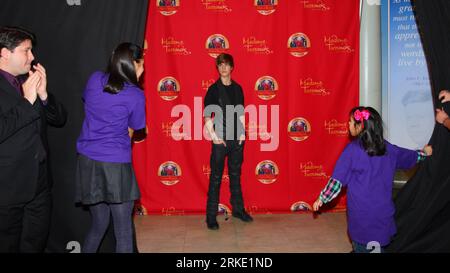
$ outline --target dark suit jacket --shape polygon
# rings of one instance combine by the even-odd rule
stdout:
[[[38,179],[39,164],[44,162],[47,156],[46,151],[48,147],[46,132],[47,123],[54,126],[63,126],[66,120],[67,114],[63,106],[56,101],[53,95],[49,94],[47,104],[44,106],[42,102],[38,97],[33,106],[15,90],[0,74],[0,206],[16,204],[30,201],[34,196]]]

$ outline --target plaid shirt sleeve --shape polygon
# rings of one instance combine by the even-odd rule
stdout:
[[[328,182],[325,188],[321,191],[320,195],[320,199],[324,204],[329,202],[337,196],[341,190],[342,186],[341,182],[331,177]]]
[[[417,150],[417,163],[418,163],[426,159],[427,155],[423,150]]]

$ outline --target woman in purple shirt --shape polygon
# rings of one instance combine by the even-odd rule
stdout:
[[[135,200],[139,199],[140,194],[131,162],[131,140],[127,129],[138,130],[145,128],[145,97],[138,81],[143,72],[143,51],[139,46],[129,43],[122,43],[112,53],[107,73],[96,72],[91,75],[84,92],[83,97],[85,108],[85,117],[77,144],[78,157],[76,179],[76,201],[88,206],[92,217],[92,224],[82,247],[82,252],[87,253],[96,252],[107,228],[112,214],[116,243],[116,252],[133,252],[132,225],[132,211]]]
[[[349,128],[350,135],[356,139],[347,145],[337,161],[333,173],[326,186],[313,206],[314,211],[318,211],[322,205],[329,202],[338,195],[343,186],[347,186],[347,208],[348,230],[353,246],[353,251],[359,253],[370,252],[369,246],[380,247],[381,253],[390,242],[391,238],[396,232],[394,217],[395,208],[392,199],[392,188],[394,176],[396,169],[410,169],[419,161],[432,154],[432,146],[426,145],[422,151],[413,151],[390,144],[383,137],[383,129],[381,117],[377,111],[370,107],[355,107],[350,111]]]

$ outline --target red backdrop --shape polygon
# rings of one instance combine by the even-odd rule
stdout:
[[[241,181],[246,208],[251,213],[270,213],[308,210],[331,175],[335,161],[348,141],[347,126],[349,110],[359,102],[359,0],[281,0],[277,1],[223,0],[184,0],[170,1],[150,0],[146,37],[147,48],[145,58],[145,92],[147,100],[147,114],[148,136],[145,141],[134,145],[133,160],[142,195],[141,202],[144,213],[181,214],[204,212],[209,180],[209,161],[211,146],[209,140],[194,140],[195,119],[201,122],[202,102],[207,89],[218,77],[214,63],[214,56],[221,51],[234,55],[235,67],[232,77],[243,87],[246,105],[267,106],[269,116],[267,124],[263,122],[248,124],[247,130],[256,140],[246,140]],[[190,112],[182,117],[191,120],[191,134],[186,125],[173,134],[170,129],[179,116],[171,117],[172,107],[186,105]],[[254,132],[266,128],[269,133],[279,126],[279,145],[275,151],[261,151],[261,143],[270,143]],[[229,191],[228,178],[225,171],[221,192],[221,208],[229,210]],[[270,114],[275,113],[274,106],[279,106],[279,116],[274,124],[270,119]],[[336,202],[334,209],[345,209],[345,201],[343,197]],[[173,140],[183,136],[191,139]]]

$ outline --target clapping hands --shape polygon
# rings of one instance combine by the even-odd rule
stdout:
[[[29,74],[28,79],[24,82],[22,86],[24,98],[28,100],[33,105],[38,95],[41,100],[46,100],[48,96],[47,91],[47,81],[45,68],[41,64],[37,64],[32,67],[36,70],[34,72],[30,70],[28,74]]]

